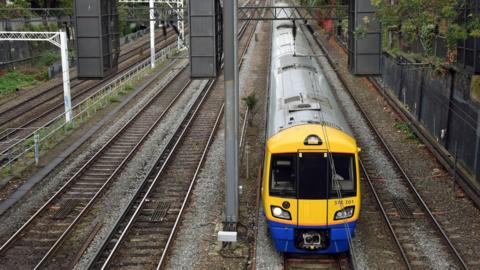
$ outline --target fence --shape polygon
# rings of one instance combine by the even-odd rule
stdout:
[[[110,97],[118,95],[123,90],[127,90],[136,79],[140,79],[143,74],[150,70],[150,59],[146,59],[109,83],[88,97],[72,108],[72,119],[71,123],[66,123],[64,113],[58,116],[43,126],[34,130],[26,137],[18,141],[0,154],[2,164],[0,168],[4,175],[11,173],[13,164],[20,160],[26,165],[32,164],[37,159],[42,151],[52,147],[58,143],[73,128],[88,119],[100,109],[107,105],[110,101]],[[157,62],[165,60],[170,55],[176,53],[177,49],[177,44],[173,43],[156,54],[155,58]]]
[[[415,118],[419,122],[423,125],[438,142],[449,151],[454,158],[473,175],[476,181],[480,184],[480,104],[471,98],[470,89],[471,77],[459,72],[449,71],[445,74],[438,74],[431,67],[412,63],[400,58],[384,55],[383,59],[382,72],[383,81],[386,85],[405,106]]]

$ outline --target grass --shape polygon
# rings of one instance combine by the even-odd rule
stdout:
[[[39,147],[42,156],[50,149],[54,147],[66,137],[74,129],[80,126],[82,122],[87,121],[97,111],[102,109],[109,103],[120,102],[119,97],[126,94],[134,89],[140,81],[148,75],[154,72],[147,68],[147,69],[136,74],[133,80],[124,84],[111,93],[104,96],[89,105],[80,121],[78,117],[75,124],[74,120],[70,123],[66,124],[61,120],[48,127],[47,130],[43,129],[39,131],[40,142]],[[11,175],[15,172],[20,172],[25,170],[32,166],[34,155],[33,151],[30,151],[18,159],[11,165],[0,169],[0,178]],[[34,138],[29,138],[24,143],[24,147],[30,147],[34,145]],[[162,68],[168,61],[168,59],[158,63],[157,69]],[[0,80],[4,78],[3,74],[0,74]],[[18,74],[21,76],[21,72],[15,72]]]
[[[27,87],[32,86],[42,81],[48,80],[48,67],[60,60],[60,55],[58,50],[53,50],[42,53],[35,61],[33,66],[29,67],[27,71],[13,70],[2,72],[0,70],[0,95],[8,94]]]
[[[17,71],[13,71],[3,74],[0,78],[0,94],[7,94],[16,91],[16,89],[20,89],[24,87],[33,85],[39,82],[37,79],[38,74],[27,74]]]
[[[108,101],[111,103],[115,103],[120,102],[119,98],[117,96],[113,95],[108,97]]]
[[[418,143],[420,142],[419,138],[418,137],[413,130],[413,129],[410,124],[409,124],[405,122],[399,122],[394,125],[394,126],[405,134],[406,134],[407,138],[407,139],[412,140]]]

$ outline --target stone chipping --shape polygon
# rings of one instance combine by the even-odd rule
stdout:
[[[151,87],[138,102],[132,106],[130,110],[113,121],[110,127],[106,128],[102,133],[98,134],[96,139],[90,141],[88,146],[80,153],[74,154],[48,176],[38,184],[26,195],[24,200],[16,204],[9,210],[3,214],[0,220],[0,240],[2,243],[20,227],[47,199],[67,181],[91,157],[130,119],[137,113],[140,109],[156,92],[159,85],[165,84],[166,78],[162,78],[154,84],[158,87],[153,88]],[[186,64],[184,60],[178,66],[183,66]]]
[[[114,226],[121,214],[122,210],[126,208],[151,167],[154,165],[156,159],[160,156],[169,140],[173,136],[176,129],[182,122],[178,120],[185,117],[206,83],[205,81],[194,81],[167,114],[160,124],[123,171],[118,179],[115,183],[97,204],[97,208],[101,208],[104,214],[97,219],[104,224],[75,268],[76,269],[85,269],[90,261],[92,260]]]

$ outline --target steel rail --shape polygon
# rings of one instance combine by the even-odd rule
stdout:
[[[352,263],[350,253],[346,252],[347,253],[329,254],[316,254],[318,255],[311,254],[307,255],[303,255],[284,253],[283,260],[283,270],[296,269],[319,269],[320,265],[324,265],[324,269],[332,269],[328,266],[334,267],[340,270],[345,270],[344,264],[346,260],[348,269],[354,270],[356,269]]]
[[[107,84],[109,80],[123,76],[130,67],[130,65],[126,65],[114,75],[110,76],[103,80],[96,82],[92,85],[79,90],[75,92],[72,96],[72,102],[94,90],[102,86]],[[32,118],[21,124],[18,128],[24,128],[36,122],[54,112],[59,109],[63,108],[63,100],[50,107],[45,111],[37,115]],[[58,86],[54,86],[44,92],[38,94],[33,97],[28,99],[20,104],[18,106],[28,106],[26,105],[22,105],[28,103],[43,95],[51,93],[50,91],[54,91]],[[0,141],[4,140],[17,132],[17,129],[7,129],[0,133]],[[54,93],[54,95],[41,103],[34,105],[34,108],[38,108],[40,106],[44,103],[58,98],[64,93],[59,91],[58,93]],[[173,43],[174,43],[172,34],[167,40],[173,41],[162,46],[157,46],[159,49],[164,48]],[[7,122],[17,118],[29,112],[29,110],[25,110],[20,114],[13,117],[7,120]],[[7,153],[14,145],[13,145],[5,149],[1,150],[0,155]],[[126,59],[121,63],[125,63],[137,56],[133,54]],[[73,87],[85,84],[92,81],[90,80],[86,81],[81,81]],[[31,136],[33,134],[26,134],[23,138]],[[147,56],[140,59],[141,60],[146,59],[149,57]],[[14,109],[17,107],[13,107],[9,109]],[[138,48],[133,49],[135,52]]]
[[[181,207],[179,215],[178,215],[171,233],[168,239],[165,247],[163,251],[160,259],[157,265],[157,270],[160,270],[165,260],[167,254],[169,250],[170,244],[173,239],[175,235],[177,230],[177,226],[183,213],[183,211],[190,196],[191,191],[195,182],[196,177],[200,170],[203,163],[204,158],[207,153],[208,147],[213,139],[214,133],[224,109],[225,104],[222,104],[222,106],[212,132],[208,141],[207,145],[196,170],[187,193],[187,195]],[[240,69],[243,65],[244,57],[247,51],[256,29],[258,21],[254,25],[253,30],[249,36],[245,47],[241,54],[241,59],[239,65]],[[250,23],[244,23],[240,32],[239,31],[239,36],[243,36]],[[246,129],[246,125],[244,125],[241,133],[244,134]],[[239,147],[242,148],[242,142],[243,136],[242,136]],[[244,118],[246,119],[247,114]]]
[[[175,149],[179,141],[173,141],[176,136],[172,136],[166,146],[162,153],[157,157],[155,161],[150,168],[149,171],[143,179],[141,184],[130,201],[128,205],[124,210],[122,214],[117,220],[114,227],[111,229],[107,238],[98,252],[97,252],[95,257],[89,263],[88,269],[94,268],[94,265],[98,263],[106,249],[107,249],[108,245],[113,238],[116,232],[119,231],[119,226],[121,225],[122,221],[126,219],[128,213],[135,205],[136,199],[140,197],[141,192],[146,188],[147,184],[152,185],[148,180],[153,174],[157,175],[159,173],[154,170],[160,164],[162,164],[160,170],[164,170],[163,169],[170,158],[172,153]],[[191,119],[184,128],[185,129],[181,134],[179,140],[183,139],[181,136],[183,135],[191,122]],[[165,154],[168,154],[164,161],[160,161]],[[167,150],[169,145],[174,144],[172,149]],[[177,129],[174,134],[178,133],[181,126],[181,124]],[[194,114],[197,112],[198,108],[194,113]],[[201,103],[197,106],[200,107]],[[194,119],[195,115],[192,116]]]
[[[104,152],[117,137],[121,135],[126,128],[132,123],[134,119],[142,113],[143,109],[147,107],[147,103],[143,108],[136,113],[131,119],[131,120],[124,124],[122,128],[103,145],[101,149],[84,164],[65,184],[35,213],[21,228],[17,230],[17,232],[10,237],[0,248],[0,256],[16,237],[41,213],[50,203],[65,191],[67,187],[69,187],[72,182],[87,169],[92,162]],[[152,80],[150,83],[154,82]],[[152,98],[150,101],[154,100]]]
[[[150,134],[157,126],[173,105],[188,87],[192,81],[188,81],[181,91],[177,94],[164,111],[141,139],[124,160],[121,164],[109,178],[101,188],[83,209],[80,213],[67,229],[63,233],[60,237],[44,256],[34,269],[38,269],[43,266],[50,256],[58,249],[60,245],[65,239],[68,234],[90,208],[96,200],[103,192],[110,183],[124,167],[138,149],[143,143]],[[137,119],[132,119],[133,122]]]
[[[220,122],[224,109],[224,103],[222,106],[217,116],[217,118],[202,155],[188,189],[186,197],[185,197],[173,227],[163,251],[160,259],[157,265],[157,270],[161,268],[163,264],[171,243],[177,231],[178,225],[182,216],[183,216],[183,212],[189,199],[198,175],[202,167],[209,148],[212,142]]]
[[[428,148],[437,159],[447,170],[450,174],[454,175],[454,179],[458,175],[460,178],[460,182],[458,182],[463,189],[469,196],[472,201],[476,204],[477,208],[480,208],[480,189],[476,188],[471,182],[468,172],[463,168],[461,164],[455,164],[455,159],[454,154],[452,154],[443,146],[437,142],[433,136],[428,133],[428,132],[411,113],[402,106],[402,103],[395,99],[388,91],[384,91],[384,87],[372,76],[368,76],[367,79],[376,89],[393,109],[399,114],[402,119],[411,125],[415,133]],[[336,38],[337,43],[344,52],[348,52],[345,44],[338,38]]]
[[[157,269],[161,268],[164,262],[170,246],[174,238],[177,231],[178,225],[183,215],[183,212],[190,197],[191,192],[194,186],[197,176],[200,171],[209,147],[212,141],[224,110],[224,103],[222,106],[218,114],[213,128],[193,176],[179,212],[172,228],[157,265]],[[163,172],[166,167],[178,144],[183,138],[179,138],[165,161],[159,171],[156,178],[148,185],[150,186],[139,205],[136,208],[136,210],[123,230],[121,235],[117,239],[113,248],[109,253],[109,254],[101,269],[106,269],[111,263],[120,245],[125,238],[135,221],[152,191],[159,177]],[[100,258],[108,243],[109,239],[113,238],[113,233],[120,224],[121,221],[126,212],[124,214],[110,234],[99,253],[97,253],[96,257],[90,264],[89,268],[94,264],[97,259],[96,258]],[[239,37],[244,34],[249,23],[244,23],[239,32]],[[247,44],[249,44],[254,32],[253,30],[249,38]],[[209,91],[216,81],[212,80],[209,89]],[[135,198],[133,198],[128,208],[131,208]],[[242,55],[244,55],[249,45],[243,50]],[[186,126],[182,134],[186,132],[187,128]],[[189,124],[195,116],[191,117]],[[199,110],[201,103],[195,113]],[[206,94],[203,99],[205,99],[208,94]]]
[[[49,99],[53,99],[63,94],[62,89],[62,83],[60,83],[52,86],[42,92],[40,92],[26,99],[20,103],[14,106],[5,109],[0,112],[0,118],[1,120],[0,125],[4,125],[10,121],[19,117],[19,115],[16,115],[5,120],[4,115],[14,110],[18,110],[18,106],[25,106],[25,104],[32,101],[57,89],[58,89],[58,93],[54,93],[54,96]],[[138,49],[146,50],[145,45],[148,45],[148,41],[141,41],[146,37],[142,37],[136,42],[144,42],[132,47],[132,45],[136,45],[136,43],[126,44],[122,47],[128,51],[121,50],[122,54],[118,58],[127,57],[124,59],[118,61],[121,63],[125,62],[135,56],[134,53],[138,53]],[[70,79],[71,83],[75,82],[77,84],[72,85],[72,89],[88,82],[91,82],[91,80],[76,80],[79,78],[75,76]],[[2,134],[6,131],[2,131],[0,134],[0,141],[4,137],[6,137]],[[103,79],[100,83],[103,83],[105,80],[115,76],[115,75]],[[168,38],[172,37],[174,35],[170,35]],[[119,71],[117,74],[121,73],[123,71]],[[26,112],[21,112],[22,115]],[[70,72],[73,73],[74,69]],[[156,39],[160,39],[157,36]],[[131,47],[133,48],[126,48]]]
[[[190,125],[197,115],[198,111],[200,110],[201,106],[208,96],[214,84],[215,80],[210,80],[207,84],[205,88],[206,89],[204,95],[202,95],[199,103],[195,109],[191,117],[189,118],[187,123],[175,143],[154,179],[150,184],[148,189],[142,199],[140,203],[137,207],[134,213],[130,218],[120,237],[116,241],[114,248],[110,252],[108,257],[104,263],[101,269],[107,268],[110,264],[113,257],[119,246],[122,242],[141,211],[142,208],[150,195],[158,180],[160,176],[164,171],[167,166],[177,147],[184,138],[184,134],[187,132]]]
[[[361,113],[363,117],[367,122],[371,129],[379,140],[386,151],[405,180],[411,190],[424,210],[428,215],[437,230],[441,235],[449,248],[455,256],[454,256],[464,269],[469,269],[467,265],[464,260],[447,235],[418,191],[411,180],[386,142],[383,137],[373,123],[366,113],[366,112],[352,92],[348,85],[341,75],[336,71],[335,72],[343,86],[347,91],[349,95],[352,99]],[[319,41],[317,37],[313,36],[314,40],[317,44],[324,52],[327,60],[333,68],[334,66],[334,62],[328,54],[326,49],[324,45]]]
[[[400,116],[400,117],[411,125],[415,133],[428,148],[441,164],[446,168],[449,173],[453,175],[454,179],[458,176],[460,181],[457,182],[469,196],[478,208],[480,208],[480,189],[474,186],[471,182],[471,177],[469,177],[469,173],[465,170],[461,164],[455,163],[455,154],[450,153],[447,149],[438,143],[419,122],[408,111],[404,109],[398,101],[396,101],[388,91],[383,91],[383,89],[375,79],[370,76],[368,79],[387,102]]]
[[[383,205],[374,186],[369,174],[368,173],[361,159],[358,161],[367,180],[369,186],[382,213],[382,215],[388,227],[391,234],[394,239],[397,246],[402,256],[402,258],[406,265],[409,270],[413,269],[408,258],[404,249],[400,242],[400,241],[393,227],[392,223],[389,218]]]
[[[25,229],[27,229],[38,216],[45,211],[52,202],[61,196],[74,181],[102,154],[103,154],[108,147],[120,137],[124,132],[150,105],[159,95],[163,94],[163,90],[174,81],[175,76],[168,81],[166,85],[143,106],[128,122],[123,125],[121,129],[104,144],[101,149],[95,153],[66,183],[32,216],[28,220],[25,224],[12,235],[0,248],[0,254],[3,254],[9,246],[15,242]],[[151,131],[158,123],[164,114],[162,114],[152,126],[148,129],[147,133],[143,135],[141,139],[127,155],[117,167],[110,177],[108,178],[107,183],[116,175],[125,164],[128,159],[132,156],[134,150],[138,148]],[[153,78],[145,84],[144,88],[150,87],[156,78]],[[106,185],[106,183],[101,188],[102,191]],[[98,193],[97,193],[94,198],[98,198]]]

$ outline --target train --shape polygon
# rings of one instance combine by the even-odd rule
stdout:
[[[277,251],[283,253],[307,253],[322,254],[348,252],[359,217],[361,202],[359,163],[360,149],[343,115],[321,67],[317,64],[314,54],[307,41],[304,32],[291,21],[283,20],[272,21],[272,45],[268,100],[265,154],[262,179],[262,204],[269,231]],[[277,7],[286,3],[275,3]]]

